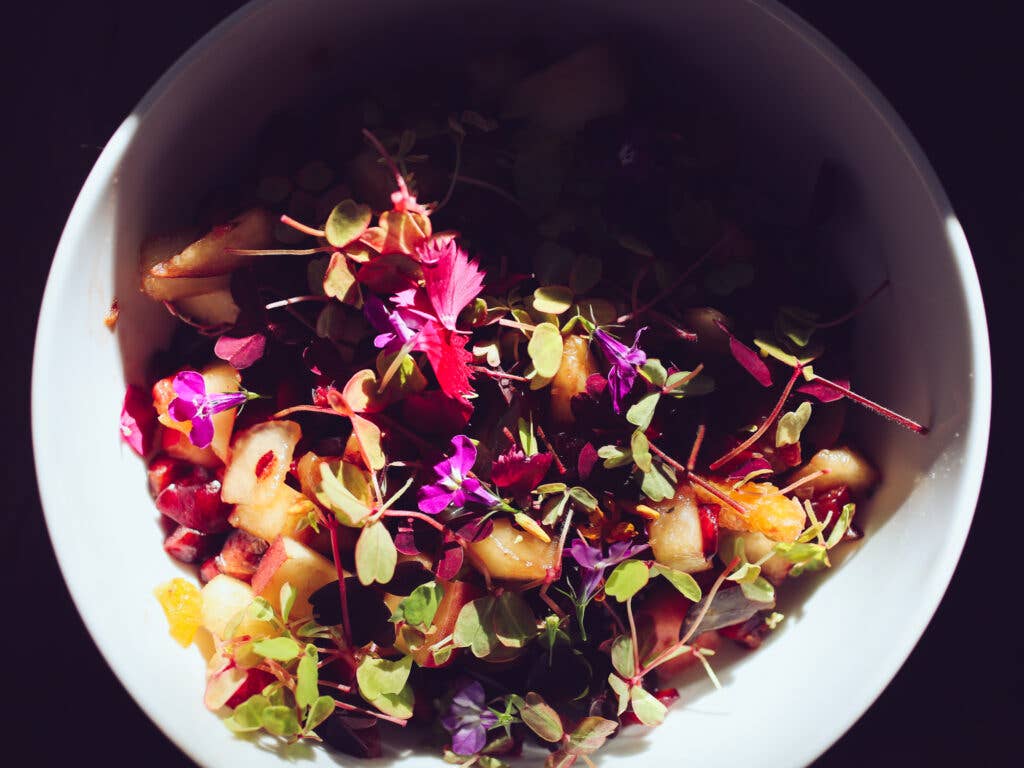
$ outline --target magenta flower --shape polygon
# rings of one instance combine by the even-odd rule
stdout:
[[[628,395],[637,377],[637,367],[643,365],[647,359],[646,353],[638,348],[639,336],[647,327],[638,330],[632,347],[628,347],[601,329],[596,329],[592,337],[597,340],[605,357],[611,366],[607,377],[612,399],[614,412],[620,413],[622,400]]]
[[[485,692],[483,686],[477,681],[465,682],[454,695],[448,708],[441,718],[442,725],[452,736],[452,751],[458,755],[468,756],[476,754],[485,746],[487,731],[498,725],[498,717],[485,706]]]
[[[195,371],[182,371],[175,376],[172,385],[177,397],[169,404],[168,413],[176,422],[191,422],[189,438],[193,445],[200,448],[208,447],[212,441],[214,430],[212,415],[236,407],[250,399],[250,395],[246,392],[221,393],[207,394],[203,376]]]
[[[622,562],[649,548],[649,544],[636,545],[629,541],[617,542],[610,545],[606,556],[600,546],[591,546],[583,538],[576,538],[564,552],[580,565],[583,577],[581,588],[580,602],[584,604],[596,595],[605,570]]]
[[[389,311],[388,307],[378,296],[368,295],[365,300],[364,307],[364,313],[367,320],[378,333],[374,340],[374,346],[379,349],[384,349],[390,352],[395,351],[409,341],[414,338],[415,333],[398,311]]]
[[[467,502],[474,501],[488,505],[496,504],[499,500],[476,478],[469,475],[477,458],[477,449],[466,435],[456,435],[451,441],[455,449],[450,458],[445,459],[434,466],[434,470],[438,477],[438,481],[432,484],[423,486],[419,491],[418,504],[420,510],[428,514],[436,515],[451,506],[462,508]]]

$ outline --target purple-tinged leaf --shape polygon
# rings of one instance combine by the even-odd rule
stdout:
[[[809,395],[814,398],[823,403],[828,403],[835,402],[842,399],[845,395],[841,392],[833,388],[818,382],[812,381],[795,389],[799,393]],[[850,389],[850,381],[845,379],[836,379],[835,383],[846,389]]]
[[[453,534],[446,532],[444,541],[436,554],[434,565],[434,573],[440,580],[453,580],[463,565],[464,551]]]
[[[592,444],[588,442],[582,448],[578,457],[577,466],[579,477],[581,482],[588,480],[599,458],[597,449]]]
[[[770,372],[764,361],[756,352],[739,341],[724,324],[717,320],[716,325],[729,336],[729,345],[730,351],[735,360],[760,384],[765,387],[773,386]]]
[[[156,413],[153,407],[152,400],[144,390],[134,385],[129,385],[126,390],[120,420],[120,433],[123,440],[140,456],[145,457],[152,447],[154,432],[156,425]]]
[[[266,346],[266,338],[261,332],[243,337],[235,337],[224,335],[219,338],[214,347],[214,352],[216,356],[229,363],[236,369],[240,370],[250,367],[263,356]]]
[[[754,473],[764,473],[766,469],[768,473],[772,472],[772,465],[765,459],[761,457],[757,457],[744,462],[730,470],[726,478],[727,482],[732,482],[744,480]]]

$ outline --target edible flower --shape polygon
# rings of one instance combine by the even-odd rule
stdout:
[[[552,453],[539,453],[528,456],[516,447],[512,447],[506,453],[499,455],[492,468],[491,478],[495,485],[506,494],[518,498],[527,495],[539,485],[549,470],[554,458]]]
[[[461,686],[452,698],[450,705],[441,718],[442,725],[452,736],[452,750],[455,754],[467,756],[476,754],[485,746],[487,730],[498,726],[498,716],[485,707],[485,690],[479,681],[468,681]]]
[[[581,589],[580,602],[584,604],[596,595],[605,570],[622,562],[649,548],[650,544],[637,545],[630,541],[620,541],[609,546],[607,555],[604,554],[601,545],[592,546],[583,539],[579,538],[574,540],[566,551],[580,566],[583,576]]]
[[[240,405],[253,397],[250,393],[243,391],[227,393],[208,394],[203,376],[195,371],[182,371],[175,376],[172,385],[177,397],[169,403],[168,414],[177,422],[191,422],[189,438],[193,445],[199,448],[206,448],[211,444],[214,432],[213,415]]]
[[[420,510],[427,514],[436,515],[451,506],[462,507],[469,501],[492,505],[498,502],[497,497],[484,487],[478,479],[470,475],[477,456],[477,449],[466,435],[456,435],[451,442],[455,449],[451,457],[443,460],[433,467],[438,479],[435,483],[423,486],[419,491],[418,504]]]
[[[396,350],[414,338],[415,334],[398,311],[390,311],[385,303],[377,296],[371,294],[366,297],[364,304],[364,313],[368,322],[379,333],[374,339],[374,346],[379,349],[384,349],[390,352]]]
[[[595,329],[593,336],[597,341],[611,367],[607,377],[612,398],[613,408],[616,413],[620,413],[622,401],[630,391],[637,377],[637,368],[646,362],[648,355],[638,347],[640,335],[647,327],[638,330],[633,344],[630,348],[601,329]]]

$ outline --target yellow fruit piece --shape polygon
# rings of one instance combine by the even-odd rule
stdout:
[[[190,646],[201,623],[201,596],[198,588],[183,578],[178,577],[160,586],[153,591],[163,609],[168,621],[171,636],[184,647]]]
[[[722,528],[737,531],[758,531],[774,541],[791,542],[797,539],[806,526],[806,512],[797,500],[778,494],[778,488],[769,483],[757,483],[749,482],[734,490],[731,485],[712,481],[712,485],[722,493],[748,510],[748,515],[743,515],[708,491],[696,485],[693,486],[699,502],[719,504],[719,523]]]

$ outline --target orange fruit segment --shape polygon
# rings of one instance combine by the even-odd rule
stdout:
[[[168,621],[171,636],[180,644],[186,647],[190,645],[201,623],[201,594],[197,587],[183,578],[178,577],[160,586],[153,591],[162,608]]]
[[[719,523],[722,528],[737,531],[757,531],[775,541],[786,542],[795,541],[806,527],[806,512],[797,500],[779,494],[777,487],[769,483],[746,483],[734,490],[730,484],[712,481],[712,485],[724,495],[746,508],[750,512],[745,516],[703,488],[693,484],[698,500],[703,503],[719,504]]]

